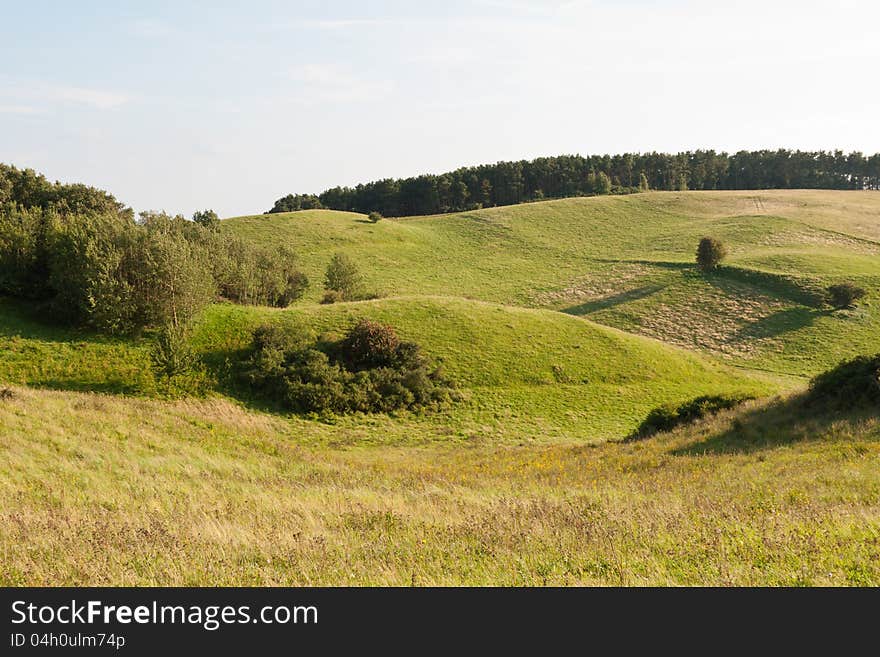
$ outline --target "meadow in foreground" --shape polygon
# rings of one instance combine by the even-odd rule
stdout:
[[[470,442],[414,446],[316,445],[302,439],[312,431],[336,432],[330,427],[246,410],[225,400],[165,402],[15,388],[0,404],[0,494],[7,502],[0,510],[2,585],[384,584],[491,584],[502,585],[591,584],[880,585],[880,428],[876,416],[805,416],[791,400],[754,403],[697,425],[637,443],[504,446],[479,436]],[[359,432],[383,431],[383,422]]]

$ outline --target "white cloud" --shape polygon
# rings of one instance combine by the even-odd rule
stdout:
[[[59,86],[46,88],[46,97],[53,100],[85,105],[102,110],[115,109],[129,102],[130,98],[128,95],[116,92],[81,87]]]
[[[41,114],[45,112],[39,108],[26,105],[0,104],[0,114],[32,115]]]
[[[118,108],[130,101],[132,97],[127,94],[114,91],[84,87],[43,83],[30,83],[16,84],[4,84],[0,91],[0,103],[8,112],[14,109],[19,113],[38,113],[43,112],[55,105],[80,105],[99,110],[110,110]]]
[[[372,80],[359,77],[335,66],[320,64],[309,64],[299,66],[290,71],[288,77],[300,84],[299,92],[294,101],[300,104],[312,104],[318,102],[334,102],[339,103],[376,101],[385,98],[393,91],[394,85],[390,80]]]

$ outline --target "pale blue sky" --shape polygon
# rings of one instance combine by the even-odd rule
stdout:
[[[36,168],[52,179],[87,182],[107,189],[137,209],[164,209],[189,215],[195,208],[212,207],[224,216],[265,211],[281,195],[389,177],[444,171],[464,165],[558,154],[690,149],[790,148],[880,151],[880,84],[880,4],[874,0],[701,2],[686,0],[575,1],[311,2],[0,2],[0,161]]]

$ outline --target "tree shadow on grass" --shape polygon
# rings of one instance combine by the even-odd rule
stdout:
[[[854,434],[855,428],[867,420],[877,417],[877,412],[870,409],[843,411],[813,406],[807,402],[806,394],[788,398],[777,398],[770,402],[738,413],[728,428],[710,435],[703,440],[669,451],[673,456],[691,456],[737,454],[748,454],[805,441],[827,438],[845,438]]]
[[[566,308],[560,312],[572,315],[581,316],[587,315],[602,310],[614,307],[618,305],[641,299],[652,295],[664,288],[666,286],[659,284],[651,284],[630,290],[607,296],[602,298]]]
[[[727,292],[731,287],[730,283],[748,286],[758,291],[764,295],[789,301],[819,310],[823,305],[824,298],[813,282],[788,276],[741,267],[725,265],[710,273],[702,274],[706,281]]]
[[[622,259],[594,258],[596,262],[615,264],[635,264],[656,267],[662,269],[682,271],[683,270],[695,269],[695,265],[690,262],[672,261],[637,259]]]
[[[827,315],[829,312],[805,307],[797,307],[779,311],[762,318],[743,327],[734,334],[734,341],[747,341],[751,339],[771,338],[812,325],[817,318]]]
[[[28,387],[39,389],[70,392],[85,392],[111,395],[134,396],[144,396],[144,391],[137,383],[119,378],[111,378],[103,380],[59,379],[60,378],[36,378],[27,383]]]

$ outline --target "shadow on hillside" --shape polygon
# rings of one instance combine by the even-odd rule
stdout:
[[[676,270],[678,271],[685,270],[695,269],[695,264],[688,262],[670,261],[639,259],[620,259],[596,258],[595,261],[610,264],[635,264],[649,266],[653,266],[661,269]]]
[[[36,377],[25,384],[29,387],[33,388],[67,392],[84,392],[112,395],[139,396],[144,394],[144,390],[135,382],[118,378],[109,378],[100,380],[45,378]]]
[[[81,342],[85,340],[98,342],[111,343],[119,340],[115,338],[110,338],[85,330],[67,328],[54,325],[47,320],[46,316],[20,302],[0,297],[0,338],[16,338],[33,339],[47,342],[70,343]]]
[[[623,292],[607,296],[599,299],[562,309],[561,312],[572,315],[581,316],[587,315],[602,310],[614,307],[618,305],[641,299],[652,295],[665,287],[659,284],[651,284]]]
[[[753,322],[738,330],[733,337],[735,341],[745,341],[752,339],[771,338],[812,325],[816,318],[829,314],[825,311],[802,307],[798,307],[779,311]]]
[[[709,274],[703,274],[705,280],[726,292],[730,291],[730,283],[745,285],[754,288],[768,296],[779,298],[817,309],[822,308],[824,300],[823,293],[819,290],[814,282],[793,277],[734,266],[723,266]]]
[[[837,412],[813,408],[808,405],[803,394],[792,398],[777,398],[768,404],[752,408],[738,414],[726,430],[710,435],[703,440],[669,451],[673,456],[691,456],[733,454],[748,454],[809,440],[819,440],[827,437],[831,432],[835,437],[846,437],[853,434],[857,425],[878,414],[869,411]]]

